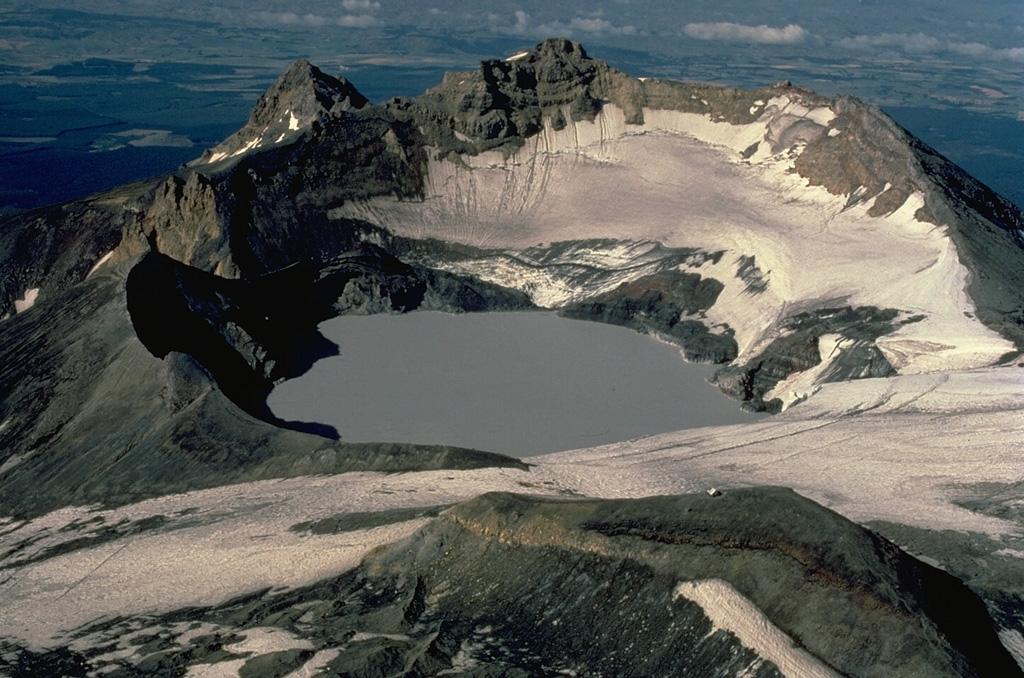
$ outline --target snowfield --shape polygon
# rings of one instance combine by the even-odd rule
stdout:
[[[745,126],[712,121],[707,115],[644,109],[645,125],[626,125],[622,110],[607,104],[593,122],[576,122],[558,132],[548,126],[508,159],[495,151],[463,159],[470,167],[445,160],[431,160],[426,198],[421,202],[379,198],[350,203],[330,211],[333,218],[359,218],[412,238],[436,238],[486,248],[520,249],[557,242],[606,238],[725,253],[717,264],[710,261],[689,269],[724,283],[726,287],[706,319],[709,325],[726,324],[734,330],[742,361],[777,337],[762,330],[795,313],[832,304],[899,309],[904,317],[925,316],[879,341],[879,347],[901,374],[973,369],[993,364],[1015,347],[974,318],[974,306],[964,290],[969,276],[944,228],[916,219],[924,198],[917,193],[891,214],[876,218],[867,215],[875,200],[831,194],[791,171],[802,144],[772,154],[770,138],[782,126],[801,120],[814,122],[824,134],[835,113],[826,108],[809,109],[782,96],[769,101],[757,122]],[[443,263],[439,266],[522,290],[540,305],[553,308],[594,293],[591,289],[573,289],[533,267],[492,259]],[[744,256],[754,256],[768,283],[766,292],[753,296],[737,276],[737,261]],[[810,390],[802,384],[778,394],[788,405]],[[614,285],[644,274],[643,268],[614,279]],[[743,152],[756,144],[758,150],[744,160]]]

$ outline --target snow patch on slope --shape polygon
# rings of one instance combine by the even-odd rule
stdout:
[[[100,257],[87,274],[86,277],[90,277],[94,273],[105,263],[113,256],[114,252],[110,251]]]
[[[286,675],[284,678],[309,678],[313,676],[327,675],[325,671],[329,664],[341,654],[341,650],[336,648],[333,648],[319,651],[308,661],[303,666],[291,673]]]
[[[998,636],[1002,644],[1011,655],[1019,666],[1024,670],[1024,637],[1019,630],[1004,629],[999,632]]]
[[[30,454],[23,454],[21,455],[12,455],[1,464],[0,465],[0,476],[17,466],[30,456]],[[6,425],[8,422],[5,422],[5,427]],[[2,431],[1,427],[0,431]]]
[[[291,109],[286,109],[280,118],[272,124],[268,124],[260,131],[243,143],[238,137],[242,132],[230,138],[209,151],[210,155],[202,161],[208,164],[216,163],[223,160],[242,156],[256,149],[280,144],[302,128],[303,124]],[[246,128],[242,140],[255,132]]]
[[[275,627],[254,627],[242,631],[243,640],[225,646],[226,650],[235,653],[244,653],[263,654],[297,649],[306,650],[314,649],[313,645],[307,640],[298,637],[283,629]]]
[[[200,664],[189,666],[185,674],[185,678],[239,678],[241,670],[249,659],[244,658],[242,659],[228,660],[210,664]]]
[[[760,610],[725,581],[717,579],[709,579],[700,581],[679,583],[674,592],[674,598],[684,598],[699,605],[711,621],[716,630],[724,630],[736,636],[743,645],[777,666],[783,675],[790,677],[807,678],[840,678],[840,674],[834,672],[812,655],[794,644],[793,640],[774,625]]]
[[[34,305],[40,291],[40,288],[32,288],[26,290],[22,298],[14,300],[14,304],[16,313],[21,313],[26,311]]]

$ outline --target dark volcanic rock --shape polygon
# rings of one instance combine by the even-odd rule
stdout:
[[[97,262],[121,242],[123,232],[138,229],[151,198],[155,182],[142,182],[112,190],[100,196],[20,214],[0,220],[0,319],[15,314],[14,301],[22,298],[28,289],[40,289],[39,299],[58,295],[82,281]]]
[[[894,331],[900,326],[920,319],[915,317],[900,319],[900,313],[893,309],[880,309],[873,307],[839,307],[796,313],[782,322],[782,335],[773,341],[759,354],[745,363],[723,367],[710,380],[729,396],[744,401],[744,406],[755,411],[779,412],[783,402],[776,398],[766,402],[763,398],[779,383],[794,373],[804,371],[821,363],[819,340],[825,334],[839,334],[844,340],[837,355],[820,381],[833,381],[894,376],[897,372],[873,342],[878,338]]]
[[[298,59],[258,100],[245,126],[216,147],[208,150],[193,165],[231,157],[235,154],[264,142],[268,143],[294,136],[300,128],[315,125],[324,125],[327,119],[367,106],[369,102],[347,79],[327,75],[304,59]]]
[[[226,279],[183,264],[161,254],[149,253],[131,271],[127,280],[127,306],[139,339],[159,359],[174,350],[190,355],[206,368],[229,397],[255,416],[275,422],[264,401],[274,382],[303,374],[316,359],[336,353],[315,330],[317,323],[340,314],[400,313],[423,308],[458,311],[498,307],[504,310],[533,308],[525,295],[446,273],[408,266],[377,246],[367,243],[322,265],[300,264],[248,281]]]
[[[147,251],[157,251],[179,261],[223,277],[251,278],[304,262],[323,263],[358,246],[362,236],[373,230],[370,225],[329,219],[328,210],[346,201],[376,195],[419,196],[422,190],[424,153],[414,127],[394,123],[379,113],[342,121],[331,117],[315,130],[307,130],[291,143],[239,157],[226,166],[189,170],[166,180],[141,223],[125,231],[116,259],[123,259]]]
[[[643,124],[645,107],[670,109],[711,115],[715,119],[737,124],[751,122],[756,118],[750,109],[756,100],[772,96],[775,90],[747,90],[651,79],[640,81],[588,56],[581,45],[563,38],[545,40],[531,50],[509,60],[485,60],[477,71],[447,73],[442,84],[415,98],[399,97],[386,105],[398,120],[417,120],[430,143],[445,152],[474,153],[493,148],[515,149],[528,137],[538,132],[547,120],[554,129],[564,129],[570,121],[592,121],[607,102],[623,110],[627,124]]]
[[[597,297],[568,305],[560,310],[560,314],[570,318],[593,320],[629,327],[638,331],[662,336],[680,345],[687,361],[721,363],[735,359],[737,352],[737,344],[730,334],[713,334],[706,325],[695,318],[714,305],[724,286],[714,279],[702,278],[699,274],[674,271],[667,271],[630,282]]]
[[[545,118],[551,118],[556,126],[565,127],[564,107],[572,120],[593,120],[605,100],[623,107],[630,122],[643,122],[639,82],[599,61],[590,59],[579,44],[563,39],[544,41],[524,56],[513,60],[485,60],[477,71],[447,73],[443,83],[417,98],[397,98],[386,106],[398,120],[415,120],[423,127],[430,143],[447,151],[476,153],[486,149],[504,146],[517,147],[527,137],[539,132]],[[457,132],[469,140],[458,139]]]

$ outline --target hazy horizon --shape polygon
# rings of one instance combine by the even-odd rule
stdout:
[[[1018,205],[1024,205],[1024,12],[1018,2],[995,0],[964,5],[942,0],[894,6],[878,1],[842,2],[797,0],[760,6],[738,1],[689,3],[610,1],[586,3],[554,2],[399,3],[392,0],[266,0],[257,12],[241,0],[122,3],[111,0],[82,0],[71,10],[53,0],[0,1],[0,157],[0,210],[18,210],[82,195],[131,179],[168,172],[243,125],[257,96],[297,57],[306,57],[327,72],[347,77],[373,101],[418,93],[439,81],[445,71],[474,68],[482,58],[503,57],[549,37],[562,36],[581,42],[590,53],[633,75],[699,80],[735,86],[766,86],[785,78],[829,96],[848,93],[882,107],[902,125]]]

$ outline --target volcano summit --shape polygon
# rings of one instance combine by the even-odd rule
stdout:
[[[8,218],[0,227],[0,548],[0,664],[9,675],[492,675],[1011,676],[1024,667],[1024,490],[1020,443],[1024,430],[1024,214],[868,105],[849,96],[831,100],[784,81],[758,91],[631,77],[589,57],[578,43],[557,39],[470,72],[451,73],[426,93],[371,105],[352,85],[299,60],[260,98],[246,126],[169,177]],[[747,424],[691,429],[522,461],[485,451],[403,442],[349,443],[330,428],[282,421],[267,408],[269,389],[337,349],[315,329],[333,316],[429,310],[475,312],[538,309],[633,328],[678,345],[687,360],[720,364],[711,381],[749,409],[774,414]]]

